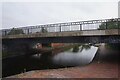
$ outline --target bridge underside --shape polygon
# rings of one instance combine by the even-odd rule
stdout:
[[[10,43],[8,44],[12,44],[16,43],[14,44],[21,43],[30,43],[28,44],[35,43],[120,43],[120,36],[118,35],[113,35],[115,36],[111,35],[105,35],[107,36],[103,35],[105,36],[79,36],[81,37],[77,36],[72,36],[58,37],[43,37],[29,38],[22,38],[8,39],[3,39],[2,42],[4,44],[8,43],[6,44]]]
[[[59,43],[120,43],[120,36],[116,35],[117,36],[113,35],[115,36],[79,36],[81,37],[77,36],[72,36],[66,37],[68,36],[64,37],[41,37],[37,38],[39,37],[35,38],[21,38],[7,39],[3,39],[2,44],[3,48],[2,46],[3,50],[4,50],[10,53],[11,51],[11,53],[18,52],[15,54],[19,54],[23,53],[28,54],[32,53],[31,54],[35,52],[36,53],[33,49],[34,49],[34,46],[38,43],[44,44]]]
[[[42,37],[26,38],[15,38],[11,39],[7,38],[8,39],[2,39],[2,46],[3,50],[9,53],[15,53],[15,51],[17,55],[21,54],[28,55],[35,53],[39,53],[34,50],[34,46],[38,43],[44,44],[59,43],[120,43],[120,36],[118,35],[103,35],[101,36],[69,36],[59,37],[61,36],[57,37]]]

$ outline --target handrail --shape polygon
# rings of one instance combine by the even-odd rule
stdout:
[[[94,29],[98,29],[101,24],[104,23],[105,23],[106,26],[105,27],[106,30],[108,26],[107,27],[107,23],[111,22],[115,22],[118,27],[114,27],[116,28],[120,28],[119,26],[120,26],[119,24],[120,20],[120,18],[111,18],[113,19],[108,19],[94,20],[82,21],[72,22],[62,23],[50,24],[42,25],[30,26],[17,28],[13,28],[16,30],[22,29],[25,34],[35,33],[39,32],[43,32],[40,30],[46,30],[46,32],[59,32],[68,31],[83,30],[88,29],[89,30],[93,30],[93,25],[94,27]],[[3,29],[2,31],[2,35],[8,35],[8,34],[12,29]]]

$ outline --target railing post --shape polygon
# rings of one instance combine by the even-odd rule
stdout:
[[[29,33],[29,28],[27,31],[28,35]]]
[[[4,33],[5,37],[7,34],[7,32],[5,30]]]
[[[119,25],[119,19],[118,17],[117,22],[118,30],[120,28]]]
[[[106,24],[105,29],[107,29],[107,20],[105,23],[105,26]]]
[[[61,25],[59,26],[60,28],[60,32],[62,32]]]
[[[80,32],[82,29],[82,24],[80,24]]]
[[[41,27],[41,31],[43,34],[44,30],[44,27]]]

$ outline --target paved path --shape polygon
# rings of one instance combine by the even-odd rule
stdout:
[[[94,62],[96,63],[92,63],[86,66],[82,67],[73,67],[69,68],[57,69],[44,70],[40,70],[32,71],[21,74],[13,76],[10,77],[19,78],[17,77],[22,78],[118,78],[118,64],[116,63],[100,63]]]

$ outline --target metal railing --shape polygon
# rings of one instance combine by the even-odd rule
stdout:
[[[9,35],[19,35],[14,32],[14,34],[10,34],[11,30],[12,31],[20,32],[18,31],[22,30],[22,33],[19,34],[25,34],[40,33],[55,32],[71,31],[75,31],[88,30],[93,30],[108,29],[116,29],[120,28],[120,18],[116,18],[112,19],[108,19],[96,20],[84,21],[72,22],[64,23],[48,24],[44,25],[30,26],[18,28],[7,29],[3,29],[2,31],[2,35],[4,36]]]

